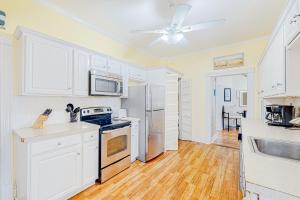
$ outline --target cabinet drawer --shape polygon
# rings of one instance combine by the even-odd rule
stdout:
[[[89,132],[84,134],[83,137],[84,142],[98,141],[99,136],[99,132],[97,131],[93,131],[95,132]]]
[[[49,151],[51,151],[66,147],[79,144],[81,143],[81,135],[74,135],[70,136],[52,139],[40,142],[33,143],[31,146],[31,154],[33,155]]]

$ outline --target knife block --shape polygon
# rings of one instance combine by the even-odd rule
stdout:
[[[32,127],[34,129],[43,129],[44,127],[44,123],[48,120],[48,116],[43,115],[39,115],[39,116],[35,122],[34,123]]]

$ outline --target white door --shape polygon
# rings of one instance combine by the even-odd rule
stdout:
[[[98,179],[98,175],[99,157],[99,148],[98,141],[94,142],[85,143],[83,149],[83,184],[86,185],[95,182],[96,179]]]
[[[166,78],[166,89],[165,110],[165,150],[177,150],[178,148],[178,74],[168,74]]]
[[[73,50],[72,48],[62,44],[56,42],[33,36],[27,37],[26,38],[25,60],[25,77],[24,94],[51,95],[72,95],[72,78],[73,76],[72,72],[73,64],[72,65]]]
[[[91,68],[94,69],[102,71],[105,71],[106,73],[107,69],[107,58],[103,56],[95,54],[91,56]]]
[[[73,86],[74,84],[73,91],[74,95],[81,96],[88,96],[88,92],[89,88],[88,89],[89,83],[88,84],[89,79],[90,61],[90,54],[84,51],[80,50],[75,50],[74,53],[74,73]]]
[[[182,79],[181,84],[181,109],[182,109],[181,113],[182,135],[182,140],[192,140],[192,81],[184,79]]]
[[[81,186],[82,159],[81,154],[81,145],[76,145],[78,146],[63,149],[35,156],[32,158],[31,167],[30,178],[31,176],[30,185],[30,200],[45,200],[64,199],[67,195],[71,193],[77,189]]]

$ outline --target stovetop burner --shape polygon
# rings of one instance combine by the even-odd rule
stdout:
[[[113,120],[111,116],[112,114],[112,109],[109,107],[96,107],[92,108],[87,108],[81,109],[81,121],[86,121],[84,122],[100,125],[100,131],[111,130],[128,126],[132,123],[130,121],[122,120]]]

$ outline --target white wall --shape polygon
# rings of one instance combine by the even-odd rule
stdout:
[[[18,96],[13,97],[13,125],[12,125],[14,129],[19,128],[27,127],[31,126],[38,116],[40,114],[47,108],[54,109],[48,120],[47,124],[63,123],[69,121],[69,114],[65,110],[67,103],[73,103],[74,107],[78,107],[85,108],[83,107],[104,106],[110,106],[114,109],[119,109],[121,104],[120,98],[116,97],[87,97],[83,98],[75,97],[40,97]]]
[[[223,104],[225,107],[225,111],[230,113],[234,115],[238,112],[242,112],[243,110],[247,110],[247,108],[245,107],[240,107],[239,104],[239,91],[243,90],[247,90],[247,77],[246,77],[242,75],[235,75],[233,76],[229,76],[217,77],[216,80],[216,130],[218,131],[222,130],[222,108]],[[224,88],[231,88],[231,102],[224,102]]]

